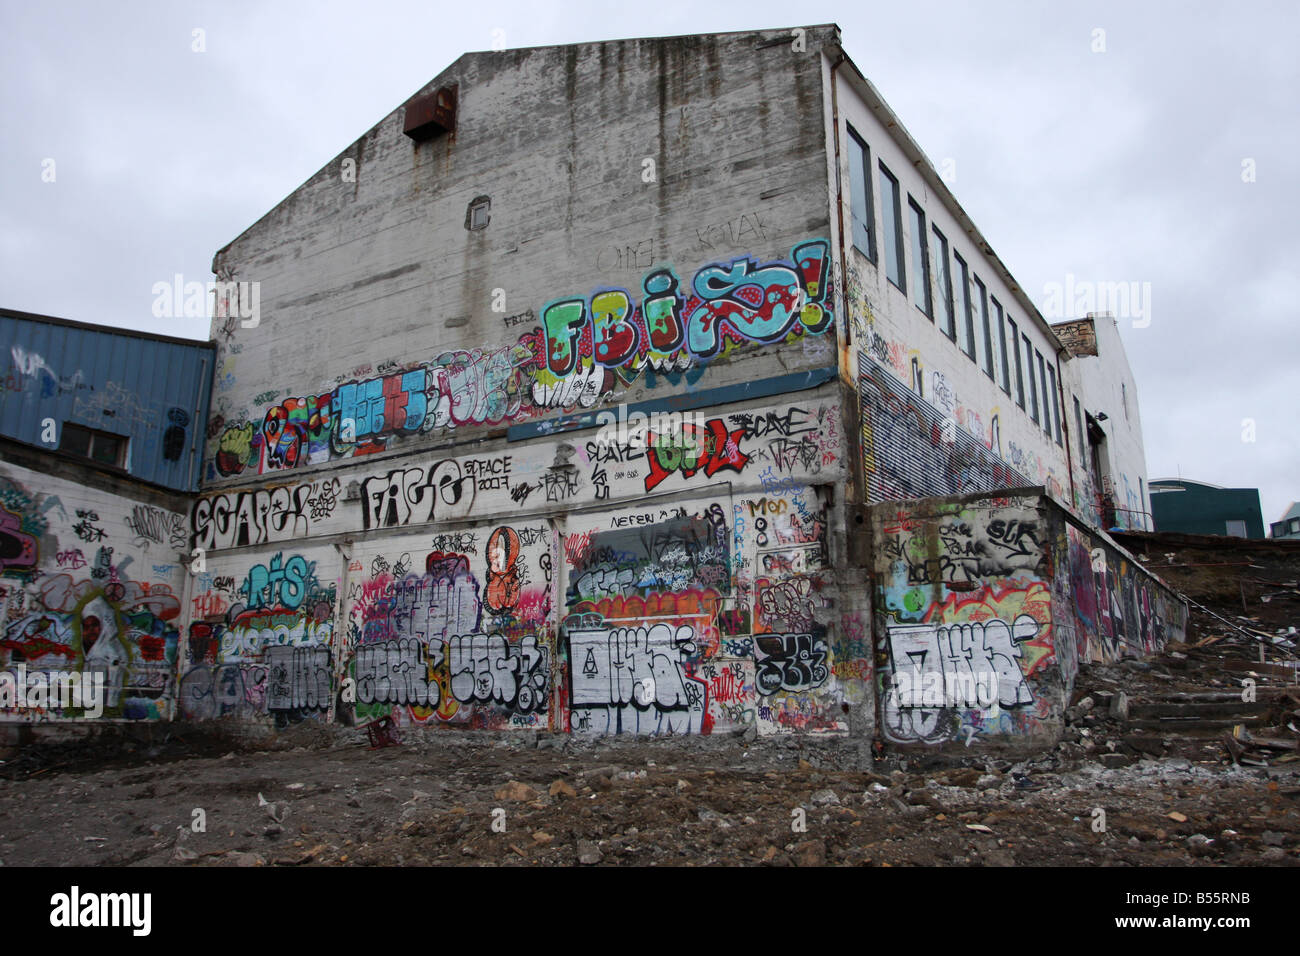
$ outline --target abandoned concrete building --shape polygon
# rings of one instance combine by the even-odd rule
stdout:
[[[274,727],[305,719],[584,734],[835,734],[896,745],[1020,746],[1055,741],[1080,662],[1149,654],[1184,631],[1187,606],[1109,538],[1104,528],[1149,526],[1137,393],[1113,320],[1101,316],[1049,326],[828,26],[465,54],[214,256],[219,295],[200,487],[187,503],[185,548],[135,558],[130,570],[180,565],[180,643],[165,706],[146,716],[248,720]],[[5,586],[27,590],[26,613],[65,613],[48,599],[66,537],[49,525],[27,565],[5,566]],[[65,648],[21,652],[33,665],[82,661],[76,626]],[[24,642],[23,614],[7,610],[6,650]]]

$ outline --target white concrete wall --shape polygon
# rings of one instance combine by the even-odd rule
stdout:
[[[974,360],[963,351],[960,275],[953,253],[967,262],[977,340],[983,337],[975,279],[983,281],[990,299],[989,314],[997,351],[995,298],[1031,345],[1036,379],[1040,376],[1037,355],[1064,380],[1066,394],[1077,385],[1069,362],[1056,360],[1060,343],[985,246],[977,243],[961,224],[951,194],[928,183],[891,129],[887,129],[850,79],[852,65],[843,63],[836,71],[840,145],[839,173],[843,203],[844,248],[848,264],[848,360],[855,378],[871,370],[857,368],[861,352],[1000,457],[1032,483],[1045,485],[1055,497],[1074,504],[1065,442],[1075,440],[1073,422],[1067,420],[1068,408],[1058,400],[1062,441],[1057,441],[1054,420],[1050,435],[1029,413],[1033,393],[1022,338],[1018,341],[1024,377],[1025,408],[1018,403],[1015,362],[1008,340],[1009,372],[1004,390],[1000,361],[993,361],[994,378],[989,378],[979,362],[985,344],[978,340]],[[935,316],[933,321],[913,301],[910,288],[914,262],[908,197],[914,199],[926,216],[927,244],[936,225],[949,242],[958,341],[954,342],[941,329],[939,270],[931,264],[931,290]],[[870,149],[870,187],[876,239],[876,264],[854,247],[851,226],[852,193],[849,162],[850,124]],[[907,292],[885,278],[884,213],[878,166],[882,161],[899,182]],[[867,448],[868,466],[880,469],[882,486],[889,491],[891,464],[886,456],[873,457]],[[938,493],[958,493],[980,489],[959,484]],[[905,485],[897,483],[899,496],[907,496]],[[1037,387],[1041,409],[1044,389]],[[839,222],[832,222],[838,240]],[[940,439],[951,446],[950,435]]]
[[[1079,356],[1071,360],[1078,379],[1078,396],[1084,411],[1093,415],[1104,412],[1108,418],[1100,425],[1106,436],[1107,465],[1116,512],[1116,526],[1127,529],[1152,530],[1150,498],[1137,386],[1126,356],[1116,319],[1107,313],[1093,316],[1098,356]]]

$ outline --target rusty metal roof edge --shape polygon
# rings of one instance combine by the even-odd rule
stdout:
[[[0,307],[0,317],[80,329],[87,331],[146,339],[162,343],[202,348],[212,351],[216,346],[208,339],[193,339],[150,332],[124,327],[105,325],[16,310]]]

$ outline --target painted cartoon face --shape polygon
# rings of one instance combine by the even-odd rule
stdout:
[[[100,637],[102,630],[102,623],[99,617],[92,615],[88,615],[82,618],[82,637],[83,653],[91,650]]]

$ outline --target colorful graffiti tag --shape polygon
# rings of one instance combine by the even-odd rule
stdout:
[[[194,719],[235,715],[243,717],[270,715],[278,726],[327,714],[333,699],[332,653],[337,583],[318,576],[318,563],[327,552],[318,552],[318,557],[279,552],[237,570],[229,560],[216,562],[214,568],[195,576],[184,672],[180,683],[179,708],[182,715]]]
[[[428,362],[345,381],[326,391],[279,398],[263,408],[223,421],[209,437],[210,478],[284,470],[383,450],[395,439],[442,430],[520,420],[562,409],[591,407],[621,384],[630,384],[647,370],[666,375],[705,365],[742,349],[824,334],[832,325],[829,242],[819,238],[795,244],[788,260],[762,263],[746,256],[701,267],[687,284],[670,268],[658,268],[644,275],[637,299],[626,289],[599,288],[588,295],[559,298],[541,307],[540,324],[504,348],[449,351]],[[722,440],[713,450],[720,455],[728,444]]]
[[[568,531],[563,548],[568,574],[564,635],[569,677],[569,730],[594,734],[708,734],[756,727],[760,733],[843,730],[840,680],[833,674],[832,631],[819,619],[833,604],[822,580],[824,517],[808,488],[799,485],[785,490],[788,498],[738,498],[728,510],[718,501],[668,509],[630,508],[609,513],[602,527]],[[806,630],[791,632],[794,621]],[[778,543],[801,547],[776,549]]]
[[[413,570],[409,551],[391,560],[381,553],[371,556],[369,573],[350,585],[347,640],[355,650],[352,667],[357,691],[356,719],[366,721],[398,712],[404,720],[484,728],[531,727],[552,728],[553,619],[548,581],[554,558],[553,535],[545,525],[495,526],[484,533],[462,532],[453,537],[461,552],[428,551],[421,570]]]
[[[182,584],[174,564],[139,578],[133,572],[148,569],[146,550],[156,535],[169,540],[173,527],[183,527],[184,515],[140,504],[124,517],[133,534],[115,536],[100,515],[101,505],[65,508],[61,496],[87,504],[86,491],[70,483],[15,467],[0,479],[0,669],[9,681],[20,673],[27,690],[42,688],[39,696],[28,695],[22,700],[0,698],[0,711],[8,718],[26,721],[90,717],[157,720],[172,717],[181,607],[177,592]],[[53,693],[56,686],[77,683],[98,687],[96,701]],[[56,544],[76,539],[95,546],[87,549]],[[38,485],[58,493],[32,491]]]
[[[879,651],[877,680],[886,739],[901,743],[971,742],[991,737],[1053,737],[1082,661],[1149,655],[1183,631],[1186,609],[1162,586],[1109,544],[1077,528],[1062,509],[1046,498],[1009,498],[990,495],[951,501],[891,502],[873,509]]]

